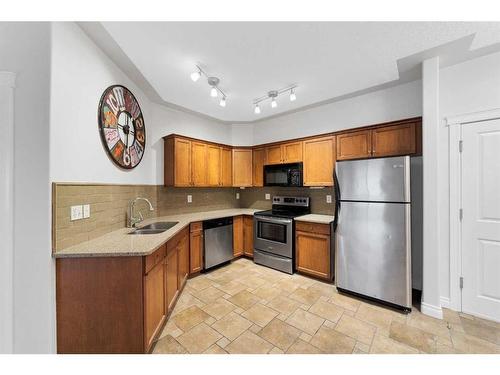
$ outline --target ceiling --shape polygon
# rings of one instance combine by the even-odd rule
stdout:
[[[158,95],[162,101],[227,122],[250,122],[281,114],[402,79],[405,72],[425,58],[450,51],[449,45],[455,46],[448,64],[474,56],[474,51],[492,52],[500,49],[500,23],[433,22],[224,22],[106,22],[101,24]],[[200,64],[209,74],[221,78],[220,86],[228,95],[226,108],[218,106],[218,99],[209,97],[209,86],[203,78],[194,84],[189,75],[195,70],[195,64]],[[291,103],[287,95],[278,97],[278,108],[271,109],[268,101],[261,104],[262,114],[256,115],[253,111],[253,100],[264,95],[270,90],[282,88],[297,83],[297,100]],[[457,44],[457,38],[463,41]]]

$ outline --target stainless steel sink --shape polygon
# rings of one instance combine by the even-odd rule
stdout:
[[[177,222],[155,222],[142,227],[138,228],[128,234],[135,235],[154,234],[158,234],[164,232],[179,223]]]

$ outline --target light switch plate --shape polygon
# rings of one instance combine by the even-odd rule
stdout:
[[[83,218],[89,218],[90,216],[90,206],[89,204],[85,204],[84,206],[83,204]]]
[[[83,219],[83,210],[82,205],[79,205],[75,206],[71,206],[71,221]]]
[[[192,203],[192,195],[187,195],[187,201],[188,203]]]
[[[236,193],[236,198],[237,200],[240,199],[240,193]]]
[[[332,196],[330,195],[326,195],[326,203],[332,203]]]
[[[265,199],[268,200],[270,200],[270,194],[268,193],[265,194]]]

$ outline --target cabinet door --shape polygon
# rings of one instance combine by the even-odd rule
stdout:
[[[252,149],[233,149],[233,186],[238,187],[248,187],[252,186]]]
[[[331,279],[330,266],[330,236],[322,234],[298,231],[296,231],[296,264],[297,270],[314,276],[330,280]]]
[[[192,182],[192,186],[207,186],[207,144],[202,143],[198,142],[191,142],[191,160]]]
[[[303,143],[299,141],[297,142],[286,143],[282,145],[282,159],[283,163],[289,163],[302,162],[303,160]]]
[[[231,187],[232,185],[232,152],[230,148],[222,148],[221,151],[221,185],[225,187]]]
[[[372,155],[378,157],[383,156],[407,155],[416,153],[416,134],[415,123],[409,123],[405,124],[372,129]]]
[[[207,182],[208,186],[221,186],[221,149],[219,146],[209,145],[207,147],[207,165],[208,163],[207,172]]]
[[[150,270],[144,277],[144,315],[145,343],[146,351],[148,351],[166,316],[165,291],[165,261],[163,260]]]
[[[335,158],[335,137],[322,137],[304,141],[303,170],[303,182],[304,186],[333,186],[333,173]]]
[[[269,164],[278,164],[282,163],[283,158],[282,153],[282,148],[280,144],[277,145],[266,147],[266,163]]]
[[[169,313],[172,309],[174,304],[177,297],[178,291],[178,250],[171,250],[169,254],[167,254],[166,261],[166,283],[165,287],[166,293],[166,308]]]
[[[187,140],[176,138],[174,142],[174,184],[176,186],[191,186],[191,142]]]
[[[183,286],[186,281],[189,274],[189,255],[190,251],[189,246],[189,236],[187,232],[180,241],[177,247],[178,249],[178,285],[179,291]]]
[[[344,160],[353,159],[366,158],[371,156],[371,130],[363,130],[361,131],[351,132],[337,135],[336,143],[337,149],[337,160]]]
[[[190,233],[190,275],[201,271],[203,266],[202,253],[203,255],[203,231],[199,230]]]
[[[237,216],[233,218],[233,254],[235,258],[244,254],[244,242],[243,225],[244,227],[243,220],[243,216]]]
[[[245,255],[253,257],[253,217],[251,216],[244,216],[243,219],[243,237],[244,253]]]
[[[266,162],[266,148],[253,149],[253,186],[259,186],[259,187],[263,186],[264,166]]]

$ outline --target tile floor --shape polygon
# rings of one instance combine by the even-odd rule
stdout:
[[[445,320],[439,320],[423,315],[416,308],[408,315],[338,293],[334,286],[297,274],[289,275],[264,267],[256,265],[249,259],[239,259],[228,265],[189,280],[171,316],[154,348],[154,353],[261,354],[276,354],[351,353],[355,354],[376,353],[500,353],[500,323],[491,322],[449,310],[444,310]]]

